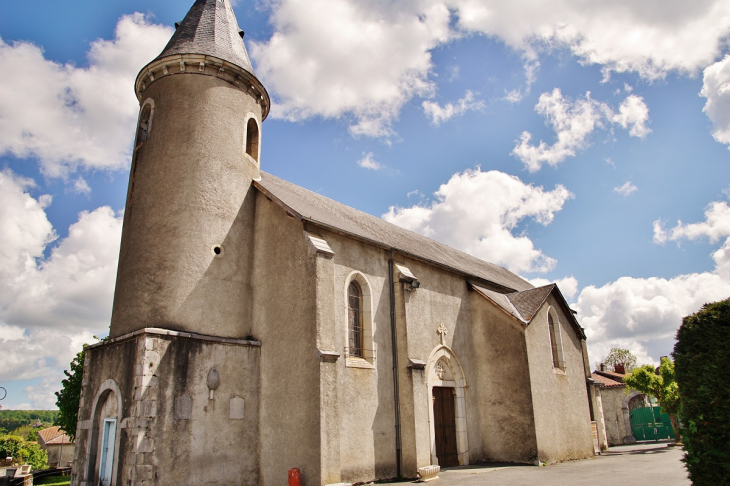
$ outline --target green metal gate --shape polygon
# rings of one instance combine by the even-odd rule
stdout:
[[[656,441],[664,439],[674,439],[674,434],[669,415],[660,413],[660,407],[655,406],[651,407],[645,407],[636,409],[630,412],[630,422],[633,435],[637,441]]]

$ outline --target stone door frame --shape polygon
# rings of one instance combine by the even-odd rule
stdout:
[[[457,454],[459,465],[469,465],[468,440],[466,422],[466,411],[465,390],[467,386],[463,370],[458,359],[450,348],[445,345],[439,345],[431,353],[427,362],[427,389],[430,438],[431,464],[436,465],[438,461],[436,450],[435,426],[433,407],[433,387],[449,387],[454,389],[455,399],[455,411]],[[443,372],[436,368],[442,362]]]

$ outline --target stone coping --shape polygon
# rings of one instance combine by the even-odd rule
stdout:
[[[141,335],[154,335],[166,337],[174,337],[186,339],[191,339],[221,344],[256,347],[261,347],[261,341],[218,337],[194,333],[170,330],[159,328],[144,328],[121,336],[87,346],[91,349],[107,345],[130,340]]]

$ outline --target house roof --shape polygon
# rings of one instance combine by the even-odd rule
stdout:
[[[253,183],[265,195],[283,206],[285,210],[298,219],[366,241],[388,249],[392,249],[428,262],[454,270],[464,275],[489,282],[505,292],[523,291],[533,289],[530,283],[502,267],[482,260],[431,239],[405,229],[393,224],[320,195],[262,171],[260,180]]]
[[[592,377],[602,388],[619,387],[624,387],[626,386],[623,380],[624,374],[606,371],[597,370],[592,373]]]
[[[65,432],[65,431],[58,426],[54,426],[49,428],[43,429],[38,432],[39,436],[39,440],[42,444],[49,445],[73,444],[69,437]]]
[[[543,305],[552,291],[557,287],[554,283],[549,285],[507,295],[507,297],[525,321],[530,321]]]
[[[229,0],[196,0],[184,19],[178,26],[169,42],[162,52],[155,60],[173,55],[188,54],[198,54],[212,56],[228,62],[244,69],[254,75],[253,69],[243,41],[242,34]]]
[[[534,288],[522,291],[514,292],[504,294],[490,290],[472,282],[468,282],[471,288],[484,297],[492,302],[508,314],[525,325],[529,325],[532,320],[546,301],[550,294],[554,294],[560,306],[562,306],[566,316],[576,331],[579,337],[585,339],[584,331],[575,318],[574,313],[569,307],[556,284],[550,284],[542,287]]]

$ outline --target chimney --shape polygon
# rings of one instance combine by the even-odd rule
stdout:
[[[614,371],[617,373],[621,374],[625,374],[626,373],[624,364],[616,364],[614,367]]]
[[[600,371],[605,371],[605,365],[604,363],[600,363]]]

